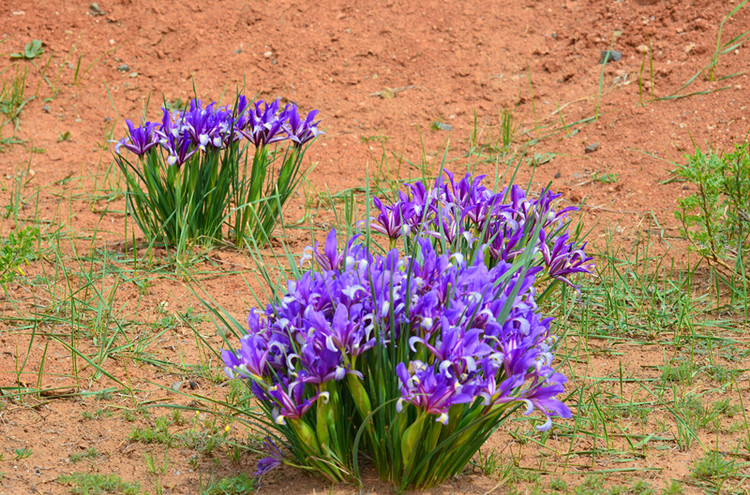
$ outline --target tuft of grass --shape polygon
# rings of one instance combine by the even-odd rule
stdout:
[[[712,451],[707,453],[704,457],[696,461],[691,469],[691,475],[695,478],[702,481],[706,481],[715,486],[721,486],[726,479],[737,474],[737,470],[734,459],[730,459],[724,454]]]
[[[0,114],[3,114],[0,118],[0,132],[6,124],[12,123],[16,129],[20,122],[20,116],[21,112],[27,103],[35,97],[24,98],[26,87],[26,80],[27,72],[25,68],[16,67],[15,75],[9,82],[3,82],[0,91]]]
[[[173,426],[180,426],[186,424],[186,419],[182,417],[179,410],[175,409],[171,416],[163,416],[156,419],[153,426],[144,428],[134,428],[129,435],[130,441],[148,444],[161,444],[168,448],[175,446],[180,446],[210,457],[218,450],[226,451],[233,455],[239,455],[233,449],[233,447],[241,448],[236,444],[232,445],[228,438],[229,427],[222,424],[216,416],[212,416],[204,420],[200,419],[198,415],[194,416],[191,427],[186,430],[176,433],[169,432],[169,428]]]
[[[594,172],[591,176],[591,181],[605,184],[609,184],[618,182],[620,176],[616,173],[604,173]]]
[[[174,445],[176,441],[176,437],[169,432],[168,429],[171,423],[168,417],[159,417],[161,418],[156,418],[154,426],[145,428],[134,428],[129,435],[130,441],[145,443],[155,443],[162,444],[168,447]]]
[[[534,167],[548,163],[554,159],[556,155],[555,153],[540,153],[534,152],[532,156],[525,158],[525,162],[530,166]]]
[[[210,481],[206,486],[200,489],[201,495],[242,495],[253,492],[258,488],[258,484],[256,480],[247,476],[244,472],[235,476],[222,478],[214,481]]]
[[[648,46],[649,73],[650,77],[648,82],[649,96],[648,102],[654,102],[654,75],[653,54],[653,50],[650,38],[651,37],[647,35]],[[646,85],[643,78],[643,74],[646,60],[646,54],[644,54],[640,68],[638,80],[639,96],[640,105],[645,106],[643,95],[643,90]]]
[[[676,362],[674,360],[667,363],[667,365],[663,368],[661,377],[663,382],[672,382],[684,385],[688,385],[692,384],[698,372],[694,363],[688,360],[683,359]]]
[[[603,476],[599,475],[590,475],[585,478],[584,482],[574,488],[572,492],[576,495],[602,495],[607,493],[604,487],[606,483]]]
[[[389,141],[391,137],[387,136],[380,134],[367,136],[363,135],[360,135],[360,141],[364,143],[370,143],[374,142],[385,143]]]
[[[70,486],[70,493],[73,495],[99,495],[107,493],[113,493],[125,495],[138,495],[142,492],[139,483],[131,483],[124,481],[118,476],[114,474],[105,475],[94,473],[85,473],[75,472],[68,475],[61,475],[56,479],[59,483]]]
[[[84,411],[81,413],[83,420],[92,420],[104,418],[113,416],[112,412],[105,408],[101,408],[93,411]]]
[[[728,42],[722,43],[722,36],[725,23],[729,20],[741,9],[747,4],[748,0],[745,0],[739,4],[728,14],[721,21],[718,32],[715,50],[708,65],[704,70],[707,71],[706,78],[710,81],[714,81],[715,77],[715,71],[718,65],[719,59],[722,55],[733,51],[741,46],[746,41],[750,38],[750,30],[744,32],[729,40]]]
[[[647,482],[643,480],[636,480],[630,487],[628,493],[634,495],[655,495],[655,491],[651,485]]]
[[[672,264],[667,266],[667,257],[652,254],[653,239],[649,237],[637,240],[629,249],[616,245],[610,236],[605,247],[598,253],[596,266],[599,283],[582,287],[582,296],[589,301],[581,318],[591,319],[594,335],[608,338],[613,337],[622,338],[626,337],[653,340],[666,333],[672,333],[674,344],[682,344],[684,334],[693,334],[698,323],[697,318],[705,310],[705,306],[691,297],[693,289],[693,273],[689,270],[680,270]]]
[[[706,367],[705,372],[707,376],[722,385],[730,384],[739,374],[738,370],[719,364],[713,364]]]
[[[81,453],[72,454],[68,457],[71,463],[75,463],[79,462],[83,460],[95,460],[103,455],[94,447],[90,447],[85,451]]]
[[[681,483],[676,480],[671,480],[670,484],[665,486],[660,493],[660,495],[680,495],[684,493],[684,487]]]
[[[35,174],[31,167],[31,157],[25,168],[13,173],[0,177],[0,190],[9,194],[7,204],[4,205],[6,219],[13,219],[15,223],[25,219],[21,218],[20,215],[25,207],[33,201],[39,202],[39,187],[31,195],[26,192]]]
[[[478,468],[485,476],[494,476],[500,466],[502,459],[493,448],[488,454],[483,454],[480,448],[477,455],[478,458],[476,462],[472,461],[472,464]]]
[[[743,32],[724,43],[722,43],[723,30],[725,23],[747,4],[748,0],[744,0],[728,13],[721,21],[718,32],[715,50],[708,64],[700,69],[686,82],[675,91],[667,96],[654,99],[652,94],[651,100],[673,100],[693,96],[709,94],[713,92],[730,89],[733,86],[726,86],[714,89],[686,93],[682,93],[685,89],[695,82],[702,74],[706,80],[714,81],[715,77],[715,73],[720,57],[735,50],[743,45],[750,37],[750,30]],[[720,80],[726,80],[743,74],[745,72],[740,72],[721,77]],[[653,80],[653,69],[652,71],[652,82]]]
[[[515,119],[514,114],[510,109],[502,109],[500,116],[500,132],[498,140],[500,144],[500,151],[504,153],[509,151],[519,133],[520,125]]]
[[[549,486],[550,490],[557,493],[567,493],[568,489],[568,485],[566,481],[558,477],[550,481]]]

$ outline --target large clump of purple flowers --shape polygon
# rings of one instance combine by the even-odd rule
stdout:
[[[393,246],[385,254],[373,254],[364,236],[353,236],[340,251],[335,230],[329,233],[322,251],[317,244],[305,258],[314,260],[314,268],[288,283],[286,294],[263,311],[251,310],[248,331],[236,351],[223,351],[226,375],[247,380],[287,447],[291,464],[305,465],[337,481],[358,472],[357,457],[361,451],[372,458],[382,477],[403,487],[430,487],[461,471],[496,426],[520,405],[527,415],[537,411],[544,420],[538,429],[550,429],[553,417],[570,418],[570,409],[558,398],[567,379],[552,368],[556,339],[550,332],[550,319],[540,315],[536,289],[552,285],[549,279],[570,283],[569,274],[592,269],[589,259],[565,231],[567,209],[556,213],[550,206],[555,197],[547,192],[534,201],[517,188],[511,188],[509,203],[504,193],[492,194],[468,175],[456,185],[449,173],[447,182],[439,179],[430,191],[418,182],[391,207],[375,199],[379,215],[370,228],[394,239],[404,238],[404,253]],[[269,439],[270,456],[259,463],[260,475],[284,462],[277,446]]]
[[[300,165],[307,144],[321,134],[315,119],[318,111],[311,111],[304,120],[293,103],[281,108],[278,100],[270,103],[259,100],[251,104],[244,95],[238,95],[233,106],[222,106],[212,103],[204,107],[200,100],[194,98],[183,111],[174,111],[164,108],[161,122],[144,122],[138,128],[127,119],[128,134],[115,144],[116,161],[126,177],[130,212],[144,233],[150,238],[177,245],[186,240],[220,241],[225,237],[233,237],[238,247],[250,237],[257,243],[266,243],[285,202],[298,185]],[[254,145],[252,163],[248,165],[248,142]],[[135,160],[122,154],[123,149],[135,155]],[[286,149],[279,146],[288,143]]]

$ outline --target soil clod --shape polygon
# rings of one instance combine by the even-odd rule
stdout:
[[[589,145],[585,147],[584,151],[588,154],[588,153],[592,153],[596,151],[600,148],[600,143],[596,142]]]
[[[604,64],[611,62],[615,62],[619,61],[622,57],[622,53],[616,50],[603,50],[601,53],[599,63]]]

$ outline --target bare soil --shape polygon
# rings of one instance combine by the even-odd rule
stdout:
[[[465,165],[462,154],[473,142],[497,158],[501,109],[512,110],[520,129],[507,156],[536,163],[521,165],[518,181],[539,191],[548,184],[570,204],[580,204],[593,246],[602,248],[608,240],[627,251],[637,241],[651,236],[657,248],[682,262],[689,256],[673,213],[693,186],[675,180],[671,170],[697,147],[727,149],[748,138],[750,48],[742,46],[718,58],[712,81],[707,69],[717,45],[720,23],[736,4],[718,0],[524,0],[505,2],[371,1],[279,2],[102,0],[94,10],[89,1],[0,1],[0,82],[26,70],[26,98],[17,128],[3,126],[1,138],[13,136],[23,142],[0,147],[0,206],[13,204],[13,177],[23,177],[27,201],[18,218],[0,220],[2,236],[34,217],[50,232],[60,228],[70,240],[58,249],[75,275],[67,300],[58,301],[26,280],[52,277],[60,261],[54,250],[46,249],[0,300],[4,316],[0,328],[0,480],[0,494],[71,492],[58,478],[71,472],[114,473],[148,493],[196,493],[210,481],[242,473],[252,476],[257,458],[246,454],[232,460],[231,446],[205,447],[206,438],[223,435],[225,423],[209,414],[183,415],[169,429],[192,439],[166,448],[167,468],[159,475],[148,471],[145,455],[164,461],[165,445],[132,441],[132,430],[154,426],[155,418],[173,415],[158,404],[196,405],[193,395],[222,398],[232,389],[198,337],[175,314],[190,319],[210,343],[220,346],[215,327],[185,281],[154,255],[149,268],[156,274],[142,279],[130,268],[93,284],[85,284],[93,255],[113,267],[126,266],[134,255],[125,249],[125,202],[117,192],[110,140],[124,134],[124,118],[157,120],[161,101],[199,97],[207,101],[230,98],[239,86],[249,95],[295,103],[303,110],[319,109],[326,133],[306,155],[317,166],[286,212],[290,222],[302,220],[324,231],[330,220],[319,193],[364,186],[367,175],[416,176],[422,163],[436,171],[449,141],[453,170]],[[540,472],[542,486],[558,476],[574,488],[592,473],[607,473],[606,483],[630,485],[639,476],[658,488],[674,480],[689,482],[689,465],[704,454],[699,444],[683,452],[666,439],[635,461],[619,462],[617,452],[628,447],[617,434],[638,429],[672,439],[676,428],[664,426],[670,416],[659,411],[642,422],[629,417],[611,419],[611,441],[604,456],[589,437],[552,436],[541,449],[527,423],[509,422],[487,444],[506,462]],[[254,302],[247,285],[257,288],[250,260],[242,253],[219,249],[200,258],[201,286],[241,322]],[[592,340],[575,386],[587,385],[586,377],[628,375],[655,378],[667,358],[662,347],[627,342],[614,348],[605,340]],[[475,470],[429,494],[529,491],[536,481],[505,482]],[[264,481],[261,492],[297,494],[329,491],[329,483],[286,467]],[[743,394],[748,407],[750,384],[745,373],[731,390],[700,383],[708,401]],[[734,448],[741,432],[720,428],[703,436],[705,445],[718,450]],[[750,7],[741,10],[723,26],[722,43],[750,29]],[[33,39],[43,40],[44,54],[30,61],[9,58]],[[113,344],[125,347],[99,363],[100,342],[121,330]],[[634,385],[608,381],[595,386],[622,394],[643,392]],[[245,443],[248,431],[235,421],[224,438]],[[392,489],[369,476],[363,491],[389,494]],[[600,53],[611,48],[622,52],[618,61],[600,65]],[[498,161],[488,160],[476,168],[494,178]],[[301,250],[310,240],[290,230],[292,244]],[[97,314],[96,305],[112,296],[111,313]],[[90,305],[72,317],[72,299]],[[355,493],[353,486],[339,485],[333,493]],[[158,360],[184,365],[180,373]],[[593,407],[570,398],[573,409]],[[43,313],[45,325],[27,323]],[[93,447],[100,455],[80,458]],[[135,392],[121,395],[124,383]],[[383,152],[391,169],[383,171]],[[685,493],[701,492],[690,484]]]

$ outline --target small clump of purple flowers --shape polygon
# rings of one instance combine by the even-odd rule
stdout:
[[[175,246],[186,238],[190,240],[201,239],[213,243],[232,236],[239,247],[250,234],[259,243],[265,243],[278,218],[281,208],[298,184],[301,161],[308,144],[322,133],[316,120],[317,110],[312,111],[303,120],[294,104],[281,108],[278,100],[270,103],[259,100],[252,103],[243,95],[238,95],[232,106],[214,103],[204,106],[200,99],[192,99],[183,111],[172,111],[164,106],[161,122],[144,121],[138,128],[130,120],[126,120],[128,132],[114,147],[116,161],[126,177],[130,211],[140,228],[148,236]],[[251,168],[246,158],[247,147],[244,141],[252,143],[254,151]],[[278,146],[286,142],[288,146],[282,152]],[[124,150],[128,151],[135,159],[124,154]],[[281,164],[273,165],[278,156]]]
[[[120,156],[122,147],[141,158],[158,144],[167,155],[169,164],[179,169],[194,153],[223,149],[244,137],[258,148],[287,140],[300,147],[322,134],[314,119],[318,112],[314,109],[303,121],[295,104],[288,104],[281,110],[279,100],[270,103],[259,100],[251,104],[244,95],[238,95],[235,106],[219,106],[215,102],[204,107],[200,99],[191,99],[185,111],[170,111],[167,107],[162,108],[162,122],[144,122],[137,128],[130,120],[126,120],[128,134],[116,142],[115,151]]]
[[[510,202],[504,202],[505,193],[492,194],[468,175],[456,185],[449,173],[447,182],[439,179],[430,191],[418,182],[391,207],[376,199],[379,214],[370,227],[395,239],[405,237],[405,253],[392,246],[385,254],[373,254],[362,235],[350,238],[340,251],[335,230],[329,233],[322,251],[317,243],[305,256],[315,267],[288,283],[285,295],[262,310],[251,310],[248,333],[241,338],[238,350],[222,352],[227,376],[246,380],[285,442],[288,462],[309,467],[336,481],[358,472],[357,457],[360,450],[372,458],[382,477],[403,487],[430,487],[461,471],[498,424],[521,405],[527,415],[537,412],[543,419],[540,430],[550,429],[554,417],[569,418],[572,412],[560,399],[567,378],[552,368],[557,338],[549,332],[552,319],[540,315],[537,289],[551,279],[571,284],[570,274],[591,271],[590,260],[564,230],[566,209],[555,213],[550,204],[557,197],[546,192],[534,201],[517,188],[509,189]],[[281,464],[280,451],[274,442],[274,455],[259,462],[259,474]]]

